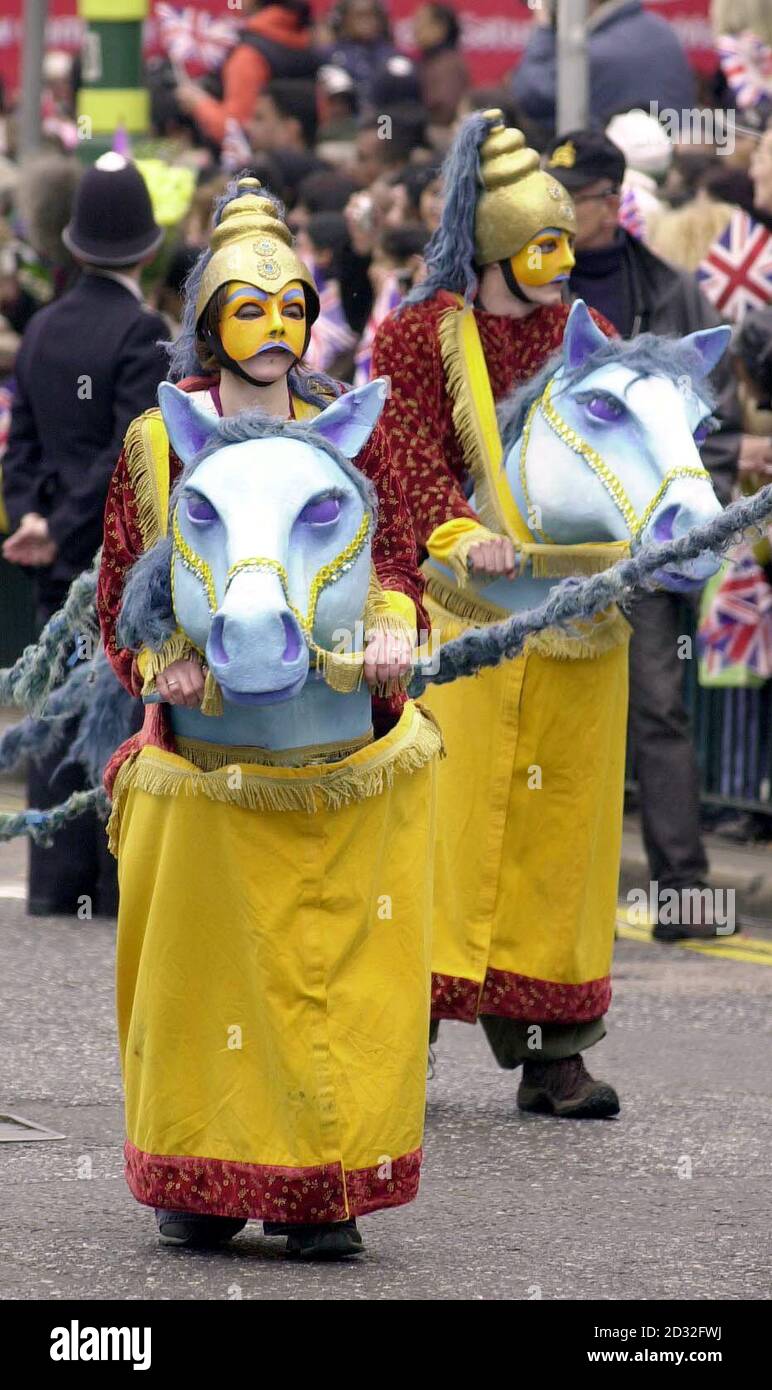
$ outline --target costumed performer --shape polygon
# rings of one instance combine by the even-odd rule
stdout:
[[[448,755],[439,773],[433,953],[433,1017],[481,1022],[500,1066],[524,1069],[517,1102],[521,1109],[574,1118],[609,1116],[620,1108],[614,1088],[590,1076],[581,1054],[605,1035],[604,1016],[609,1006],[622,812],[629,628],[618,613],[592,645],[547,637],[529,641],[523,655],[471,680],[431,689],[426,702],[440,719]],[[462,591],[468,569],[477,580],[519,576],[518,546],[535,541],[538,519],[511,508],[513,523],[501,528],[487,500],[495,495],[502,454],[494,404],[537,373],[560,347],[569,311],[563,300],[573,260],[574,206],[564,187],[543,169],[519,130],[505,128],[500,110],[474,114],[463,123],[446,162],[443,219],[427,250],[428,277],[379,328],[373,355],[373,374],[390,376],[393,390],[383,415],[394,463],[409,505],[421,554],[450,567],[460,587],[429,583],[426,606],[443,640],[491,619],[490,611]],[[593,314],[602,331],[613,337],[613,325]]]
[[[119,859],[118,1010],[127,1122],[127,1178],[136,1199],[155,1208],[162,1240],[191,1245],[216,1244],[237,1234],[249,1218],[264,1219],[267,1234],[286,1234],[291,1252],[313,1259],[357,1254],[362,1248],[356,1216],[413,1200],[419,1177],[429,996],[433,767],[441,745],[436,726],[403,695],[421,591],[412,528],[378,423],[331,429],[330,439],[352,458],[372,499],[371,565],[362,689],[336,684],[337,666],[331,658],[323,679],[340,700],[370,701],[369,686],[385,695],[367,737],[314,740],[314,747],[272,750],[241,734],[225,739],[235,711],[182,623],[162,643],[122,644],[121,614],[135,563],[150,564],[164,543],[183,465],[162,414],[151,410],[132,424],[110,489],[99,583],[100,620],[108,657],[124,686],[149,701],[143,729],[119,749],[105,773],[114,801],[112,840]],[[350,399],[325,378],[308,377],[299,365],[318,306],[311,276],[296,255],[275,204],[253,181],[244,180],[220,209],[212,243],[193,273],[174,374],[191,370],[194,350],[206,373],[179,382],[195,416],[226,432],[241,427],[223,417],[262,406],[261,420],[302,434]],[[231,1048],[228,1029],[243,1020],[244,1048]],[[313,810],[306,802],[309,776],[317,781]],[[234,770],[239,785],[219,786]]]

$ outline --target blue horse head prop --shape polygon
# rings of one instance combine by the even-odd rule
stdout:
[[[711,414],[712,395],[706,379],[727,348],[731,329],[722,326],[693,333],[678,341],[646,334],[628,342],[605,338],[581,300],[571,308],[560,355],[503,407],[500,415],[507,481],[537,544],[570,544],[628,542],[633,553],[648,542],[670,541],[715,518],[721,509],[698,450],[714,425]],[[718,568],[719,558],[707,552],[681,566],[668,566],[655,576],[662,586],[679,591],[697,587]]]
[[[339,398],[309,422],[283,422],[253,413],[224,420],[203,413],[186,393],[165,382],[159,389],[159,404],[171,443],[184,465],[170,502],[170,537],[159,546],[155,565],[170,568],[172,605],[176,623],[203,657],[223,696],[223,716],[212,719],[195,710],[172,707],[172,722],[177,733],[214,742],[289,748],[362,734],[371,721],[370,692],[361,688],[362,626],[371,585],[371,542],[376,523],[376,499],[371,485],[352,463],[374,430],[387,394],[387,382],[379,380]],[[138,630],[137,605],[148,590],[147,556],[129,577],[122,619]],[[343,689],[354,698],[341,699]]]

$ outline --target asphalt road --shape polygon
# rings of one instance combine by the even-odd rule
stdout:
[[[152,1213],[135,1203],[123,1181],[121,1099],[112,1003],[113,923],[26,919],[20,901],[0,899],[0,950],[2,977],[0,1110],[20,1114],[67,1136],[59,1142],[0,1143],[0,1299],[202,1299],[635,1300],[764,1299],[769,1298],[772,1082],[769,1039],[772,951],[749,962],[633,940],[620,940],[609,1038],[593,1051],[590,1067],[618,1087],[624,1108],[618,1121],[574,1122],[520,1115],[514,1105],[516,1077],[495,1068],[480,1029],[445,1023],[440,1036],[437,1077],[430,1082],[424,1179],[415,1205],[364,1219],[366,1257],[341,1266],[296,1266],[252,1223],[226,1253],[195,1253],[158,1247]]]

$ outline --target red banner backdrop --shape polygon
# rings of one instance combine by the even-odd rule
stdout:
[[[527,39],[531,18],[531,10],[525,0],[456,0],[456,8],[463,25],[465,54],[476,84],[495,83],[514,67]],[[672,23],[695,65],[705,71],[716,66],[708,16],[709,0],[653,0],[646,7],[661,14]],[[2,0],[0,19],[0,77],[12,98],[19,82],[24,0]],[[49,0],[48,47],[75,51],[80,44],[81,24],[76,15],[76,0]],[[421,0],[387,0],[398,44],[409,52],[412,38],[411,17],[419,6]],[[238,11],[225,0],[196,0],[196,7],[221,17],[226,13],[238,19]],[[152,51],[156,43],[155,26],[151,18],[147,26],[147,48]],[[316,0],[317,11],[321,17],[330,9],[330,0]],[[191,0],[171,0],[180,9]]]

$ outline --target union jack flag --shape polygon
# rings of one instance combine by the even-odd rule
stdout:
[[[772,589],[749,547],[741,546],[734,552],[698,630],[698,646],[708,675],[715,676],[734,666],[741,666],[763,680],[772,677]]]
[[[764,307],[772,301],[772,236],[766,228],[741,210],[734,210],[722,234],[716,239],[696,272],[698,282],[705,295],[724,316],[738,322],[747,311]]]
[[[353,348],[358,336],[353,332],[345,318],[339,285],[334,279],[327,280],[315,266],[313,270],[320,302],[320,313],[311,330],[310,339],[304,360],[314,371],[327,371],[337,356]]]
[[[631,186],[622,186],[618,217],[619,225],[625,229],[629,234],[640,240],[644,239],[646,226],[644,214],[635,188]]]
[[[5,387],[0,387],[0,459],[6,451],[10,432],[13,398],[11,390]],[[2,503],[0,498],[0,508]]]
[[[738,108],[745,110],[758,106],[772,97],[772,49],[750,30],[737,35],[721,35],[717,41],[717,50],[722,71],[733,94]]]
[[[193,6],[187,6],[180,10],[160,0],[155,9],[159,30],[160,46],[172,62],[184,68],[189,76],[199,76],[220,67],[237,38],[238,28],[231,18],[218,18]]]
[[[225,132],[221,148],[220,161],[224,170],[229,173],[236,173],[249,166],[254,155],[248,140],[239,122],[232,117],[227,117],[225,121]]]

